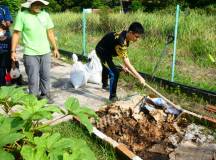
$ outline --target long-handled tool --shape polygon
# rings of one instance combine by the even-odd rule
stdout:
[[[207,116],[199,115],[193,112],[183,109],[179,106],[176,105],[172,102],[157,91],[149,85],[147,84],[144,85],[156,94],[162,98],[168,103],[174,107],[178,109],[182,110],[182,112],[183,112],[198,118],[201,119],[203,119],[213,123],[216,124],[216,119],[214,118],[212,118]]]
[[[172,102],[160,93],[154,89],[154,88],[149,85],[150,84],[145,83],[144,87],[146,87],[156,94],[157,95],[163,99],[169,104],[176,108],[177,109],[181,110],[182,112],[183,114],[183,112],[198,118],[201,119],[203,119],[213,123],[216,124],[216,119],[214,118],[213,118],[206,116],[199,115],[195,113],[184,109],[179,106],[178,106]],[[126,71],[132,75],[132,76],[136,78],[136,76],[131,72],[127,69],[128,70],[124,70]]]

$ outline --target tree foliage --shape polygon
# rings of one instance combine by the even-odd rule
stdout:
[[[14,16],[19,9],[22,2],[23,4],[24,0],[1,0],[0,3],[0,5],[7,5],[9,8],[12,15]]]
[[[173,8],[176,4],[180,4],[183,8],[191,7],[189,8],[205,8],[210,5],[214,7],[215,9],[216,1],[214,0],[150,0],[152,1],[146,0],[131,0],[130,4],[130,8],[134,11],[138,10],[139,9],[144,8],[148,11],[152,11],[160,9],[164,9],[167,7],[173,6]],[[84,8],[100,8],[109,7],[113,8],[117,6],[120,6],[120,0],[105,0],[107,1],[101,0],[81,0],[83,1],[77,0],[49,0],[50,4],[46,7],[48,11],[55,12],[63,11],[68,10],[74,10],[75,7],[77,11],[81,11],[83,7]],[[15,15],[18,10],[19,10],[21,3],[25,2],[25,0],[0,0],[0,4],[4,4],[9,6],[12,15]]]
[[[142,2],[139,0],[133,0],[131,5],[131,9],[134,11],[135,11],[139,10],[143,8]]]
[[[93,0],[92,3],[92,8],[101,8],[105,6],[106,5],[103,0]]]

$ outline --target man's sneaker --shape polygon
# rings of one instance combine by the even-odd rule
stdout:
[[[119,100],[117,96],[113,96],[115,97],[110,97],[109,99],[110,101],[115,102]]]
[[[50,96],[46,95],[41,95],[37,98],[39,99],[37,100],[46,99],[49,101],[46,103],[50,104],[53,104],[54,102],[54,101]]]
[[[109,91],[109,86],[102,86],[103,91],[104,90]]]

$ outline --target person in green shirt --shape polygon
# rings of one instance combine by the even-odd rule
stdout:
[[[14,62],[17,58],[16,53],[16,48],[18,44],[20,38],[20,34],[22,34],[22,40],[24,48],[24,62],[25,70],[27,74],[28,78],[28,83],[29,93],[34,95],[38,97],[39,99],[43,98],[47,98],[51,104],[52,102],[49,95],[50,85],[51,54],[51,50],[50,43],[51,43],[53,49],[53,53],[54,57],[59,58],[60,56],[55,39],[53,28],[55,27],[48,13],[40,8],[44,6],[49,4],[49,2],[42,0],[27,0],[27,2],[22,4],[22,7],[27,8],[22,11],[19,11],[16,18],[14,26],[14,30],[12,38],[11,57]]]

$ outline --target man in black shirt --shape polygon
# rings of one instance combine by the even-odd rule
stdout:
[[[115,32],[111,32],[105,35],[99,42],[96,47],[96,52],[101,61],[103,69],[102,72],[102,80],[103,88],[107,88],[108,86],[108,75],[110,79],[110,93],[109,100],[114,101],[118,100],[116,93],[118,79],[119,77],[119,72],[114,63],[112,59],[112,57],[116,57],[118,56],[123,61],[124,65],[124,70],[126,70],[135,77],[144,85],[145,85],[145,81],[143,78],[136,70],[131,64],[127,55],[127,46],[128,48],[130,42],[134,42],[137,41],[144,32],[144,29],[142,25],[138,22],[133,22],[129,27],[128,31],[123,31],[119,33]]]

